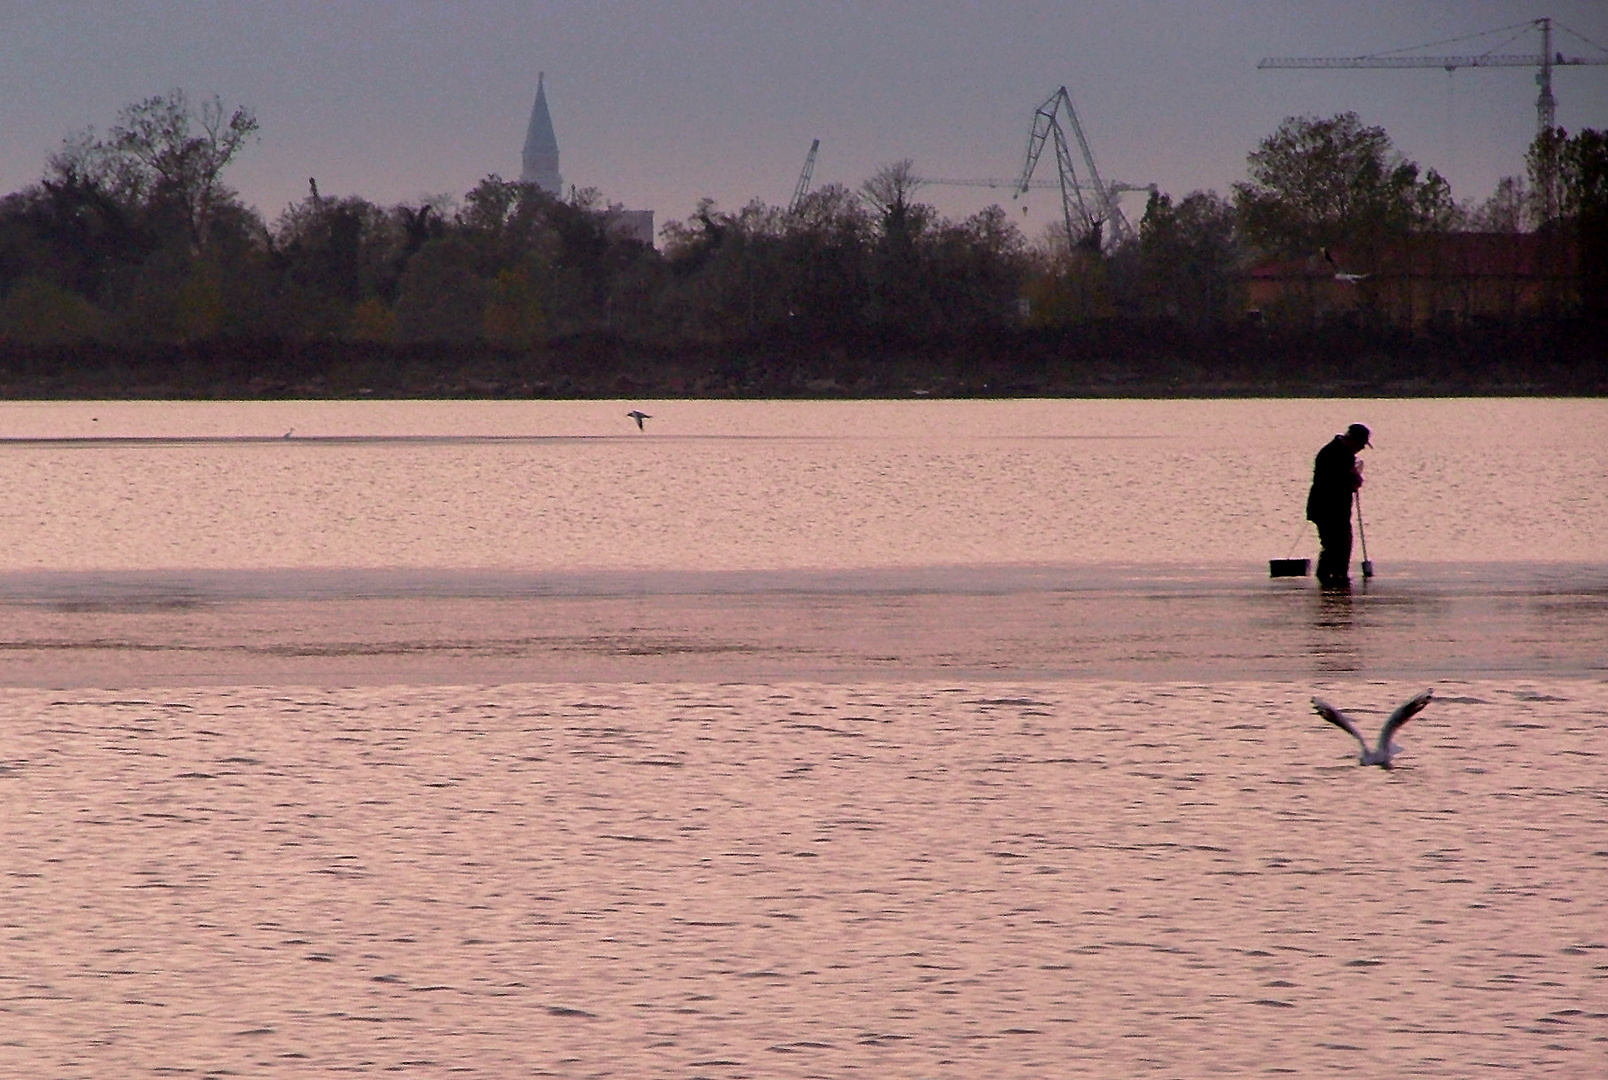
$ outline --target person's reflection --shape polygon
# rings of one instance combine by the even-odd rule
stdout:
[[[1321,671],[1339,673],[1356,672],[1360,663],[1353,634],[1354,622],[1353,595],[1349,586],[1319,589],[1316,594],[1317,602],[1312,624],[1313,634],[1309,650]]]

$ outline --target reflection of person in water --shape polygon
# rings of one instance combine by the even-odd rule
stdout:
[[[1320,585],[1326,587],[1343,587],[1350,584],[1349,569],[1352,545],[1351,510],[1354,494],[1362,486],[1361,463],[1356,460],[1357,452],[1371,445],[1369,428],[1361,424],[1352,424],[1344,434],[1336,435],[1316,456],[1312,483],[1306,507],[1306,518],[1315,524],[1320,542],[1317,576]]]

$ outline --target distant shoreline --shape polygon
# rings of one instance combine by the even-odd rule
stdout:
[[[0,341],[0,400],[478,399],[731,398],[1073,397],[1102,398],[1602,396],[1608,392],[1608,327],[1586,320],[1558,320],[1478,326],[1418,333],[1346,325],[1296,330],[1240,325],[1197,331],[1166,323],[1112,320],[1054,329],[1025,329],[952,340],[817,339],[803,333],[732,341],[662,345],[601,335],[552,340],[520,348],[473,343],[304,342],[255,339],[217,339],[183,344],[113,343],[29,344]]]

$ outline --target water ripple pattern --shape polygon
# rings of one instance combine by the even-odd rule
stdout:
[[[5,855],[0,887],[0,1072],[8,1076],[421,1075],[593,1077],[1243,1075],[1293,1067],[1304,1076],[1600,1076],[1608,1056],[1605,758],[1608,684],[1445,683],[1433,708],[1403,732],[1407,750],[1394,773],[1355,766],[1352,749],[1288,684],[580,684],[327,690],[236,688],[145,693],[0,691],[8,734],[0,773]],[[1401,697],[1402,685],[1365,681],[1320,688],[1369,719]]]
[[[394,402],[0,403],[0,964],[0,1077],[57,1080],[219,1076],[878,1077],[1246,1076],[1608,1076],[1608,547],[1608,407],[1601,401]],[[1363,499],[1375,577],[1344,593],[1268,576],[1266,559],[1313,552],[1302,510],[1315,450],[1352,420],[1374,428]],[[1393,771],[1357,766],[1353,741],[1311,712],[1315,692],[1369,727],[1427,685],[1436,700],[1403,730]]]

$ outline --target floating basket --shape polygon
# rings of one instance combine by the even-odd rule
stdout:
[[[1270,576],[1275,578],[1284,577],[1304,577],[1310,574],[1310,560],[1305,558],[1270,559]]]

